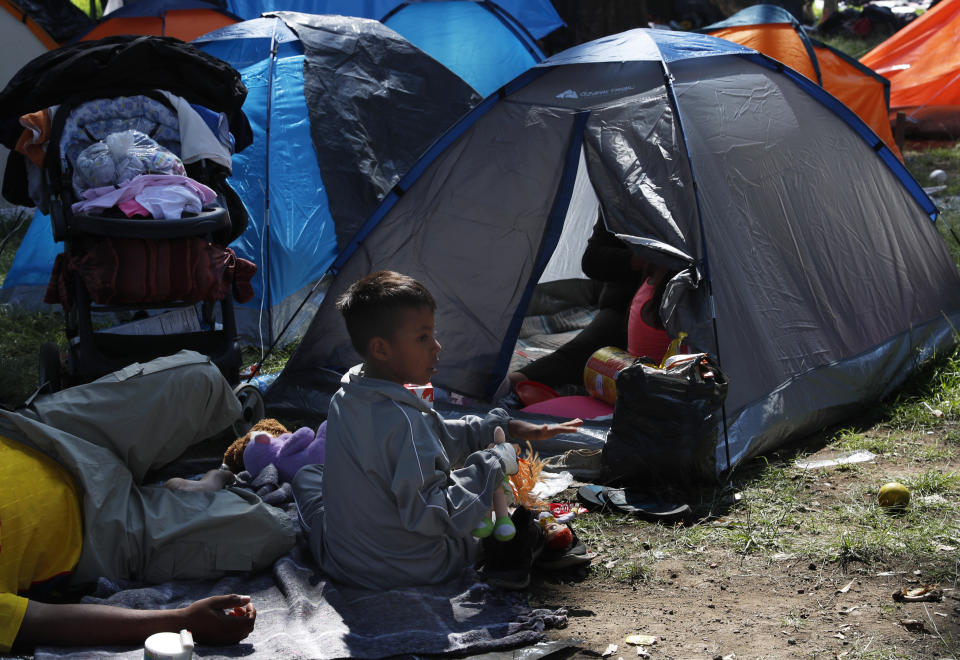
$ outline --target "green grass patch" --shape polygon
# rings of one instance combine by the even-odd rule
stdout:
[[[66,346],[63,317],[57,313],[25,313],[9,306],[0,306],[0,369],[6,375],[0,382],[0,402],[10,405],[21,405],[36,387],[39,375],[39,350],[42,343],[49,341],[56,343],[62,348]]]
[[[263,374],[275,373],[282,370],[286,363],[296,350],[300,343],[299,340],[286,345],[274,348],[260,368],[258,373]],[[258,347],[247,345],[241,348],[241,357],[243,366],[247,367],[253,364],[261,361],[262,354]]]
[[[649,526],[628,516],[616,515],[591,515],[578,518],[576,526],[578,536],[586,545],[598,554],[591,567],[592,574],[601,579],[610,578],[623,582],[631,583],[648,580],[652,577],[654,561],[663,555],[653,549],[647,534]],[[635,531],[624,531],[636,527]]]
[[[960,351],[956,350],[951,355],[941,359],[930,359],[917,370],[897,393],[883,404],[881,410],[884,425],[897,430],[908,431],[922,431],[941,426],[946,422],[960,420]]]
[[[880,455],[891,455],[896,453],[902,443],[889,434],[861,433],[848,429],[842,429],[832,441],[836,448],[844,452],[851,452],[865,450]]]
[[[919,475],[904,480],[905,485],[913,492],[914,496],[918,496],[938,494],[944,495],[949,494],[960,495],[960,473],[954,472],[945,473],[938,470],[927,470]]]
[[[889,33],[884,33],[880,31],[876,31],[865,37],[858,37],[851,35],[840,35],[825,37],[816,37],[821,41],[854,58],[858,59],[889,37]]]

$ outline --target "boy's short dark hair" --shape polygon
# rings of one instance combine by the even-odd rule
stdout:
[[[354,282],[337,300],[337,308],[343,315],[352,344],[356,351],[364,358],[370,340],[377,336],[391,339],[399,321],[399,312],[406,309],[428,308],[434,312],[436,308],[435,300],[425,286],[411,277],[392,271],[381,270],[370,274]]]

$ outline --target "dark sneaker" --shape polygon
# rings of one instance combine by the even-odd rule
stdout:
[[[516,509],[511,517],[516,529],[516,535],[510,541],[502,542],[489,537],[483,541],[484,555],[484,565],[480,574],[487,583],[500,588],[517,590],[526,588],[530,582],[530,575],[534,562],[544,550],[545,544],[544,532],[534,519],[530,511],[521,506]]]

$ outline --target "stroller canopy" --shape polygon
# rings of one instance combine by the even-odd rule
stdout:
[[[935,207],[892,152],[854,113],[805,77],[744,46],[704,35],[639,29],[593,41],[558,54],[484,102],[445,135],[387,197],[333,265],[337,275],[300,346],[267,394],[269,406],[322,410],[328,381],[323,366],[343,370],[359,362],[333,301],[363,274],[385,267],[421,280],[435,296],[441,353],[435,386],[488,401],[504,377],[532,291],[555,254],[581,255],[599,202],[609,229],[631,244],[639,255],[673,272],[659,314],[671,336],[686,331],[690,348],[718,357],[730,383],[726,414],[732,464],[835,421],[890,391],[915,368],[918,356],[952,348],[960,315],[960,276],[933,222]],[[717,467],[728,467],[722,452]]]

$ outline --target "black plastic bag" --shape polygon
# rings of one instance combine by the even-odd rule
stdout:
[[[717,483],[716,454],[722,407],[727,391],[727,380],[711,357],[705,353],[688,356],[678,356],[673,366],[662,369],[638,360],[617,375],[617,398],[611,426],[602,453],[603,462],[610,481],[663,494],[682,492]]]

